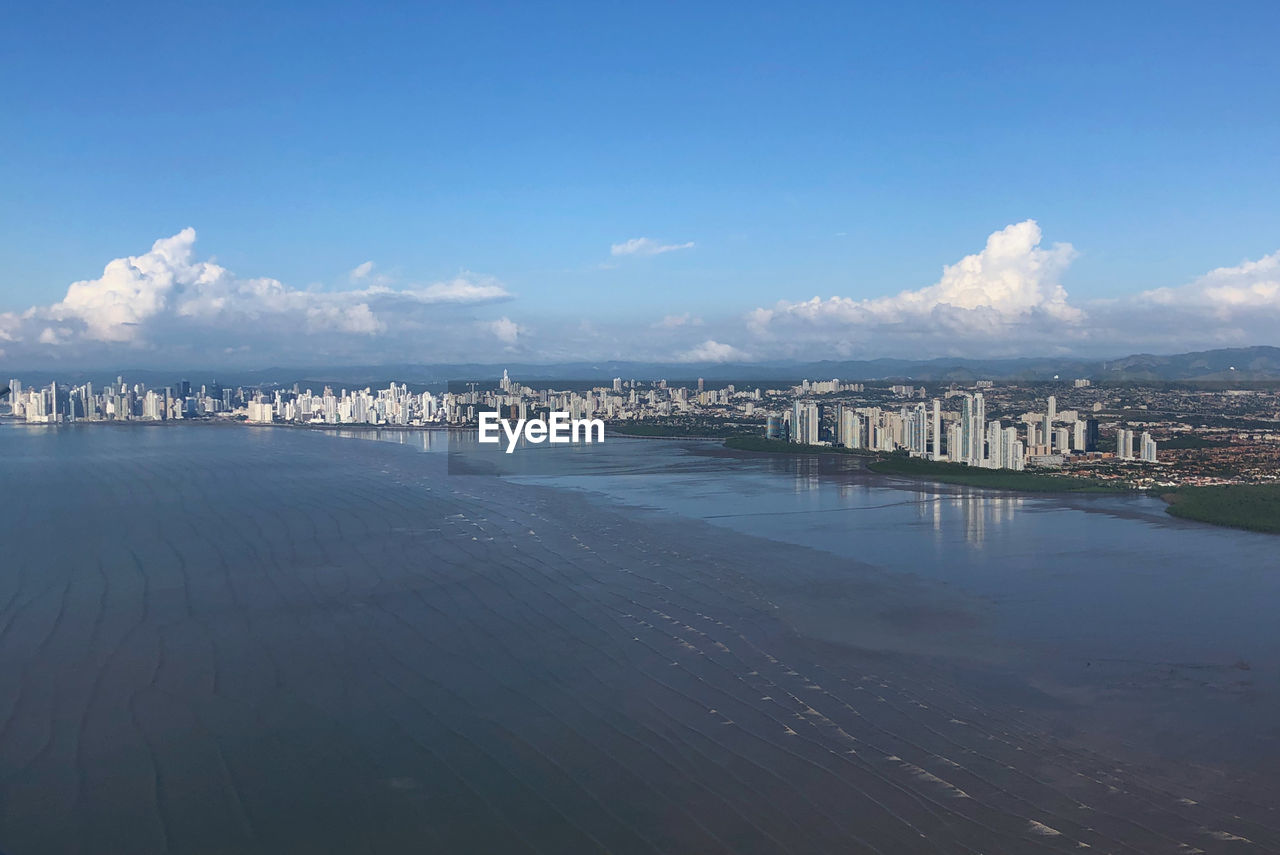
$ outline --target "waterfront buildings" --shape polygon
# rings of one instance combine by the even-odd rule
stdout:
[[[217,419],[308,426],[370,425],[391,427],[475,425],[480,412],[493,411],[517,420],[553,410],[568,412],[571,418],[599,418],[616,423],[673,420],[725,420],[774,439],[884,453],[901,452],[916,457],[985,468],[1018,470],[1028,466],[1058,466],[1100,455],[1097,399],[1083,416],[1081,407],[1059,410],[1057,395],[1047,395],[1039,406],[1023,397],[1017,402],[1031,408],[1019,414],[1006,394],[989,382],[979,382],[969,389],[951,387],[929,401],[925,387],[896,384],[877,389],[833,379],[777,389],[739,389],[733,384],[686,386],[661,380],[644,383],[617,377],[600,386],[534,389],[504,374],[499,382],[452,384],[446,389],[414,389],[396,382],[382,389],[311,388],[194,386],[186,380],[153,389],[118,377],[107,383],[34,387],[12,380],[10,415],[33,424],[115,421],[170,422]],[[1117,424],[1115,461],[1156,463],[1156,442],[1148,430],[1137,437],[1127,423]]]

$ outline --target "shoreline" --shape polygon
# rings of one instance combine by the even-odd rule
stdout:
[[[1273,535],[1280,534],[1280,484],[1234,485],[1195,487],[1182,487],[1160,494],[1159,498],[1166,503],[1165,513],[1177,518],[1222,527]]]
[[[1166,503],[1165,513],[1176,518],[1218,527],[1267,534],[1280,534],[1280,484],[1236,484],[1212,486],[1184,486],[1159,491],[1057,475],[1023,471],[973,469],[959,465],[914,459],[899,459],[888,455],[840,450],[824,446],[800,446],[789,449],[782,441],[759,440],[760,444],[777,442],[777,446],[749,448],[723,443],[725,449],[754,454],[782,456],[813,456],[826,455],[857,456],[863,458],[869,471],[904,481],[966,487],[997,492],[1033,495],[1108,495],[1117,496],[1156,495]]]

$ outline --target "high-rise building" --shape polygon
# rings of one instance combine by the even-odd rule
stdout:
[[[906,445],[910,453],[914,456],[928,456],[928,438],[929,414],[924,403],[917,403],[913,409],[907,421],[907,440]]]
[[[1070,433],[1066,427],[1061,427],[1053,430],[1053,435],[1052,452],[1058,454],[1067,454],[1070,450]]]
[[[1098,448],[1100,433],[1098,420],[1094,419],[1087,419],[1085,423],[1085,441],[1084,450],[1087,452],[1096,452]]]
[[[984,459],[985,419],[985,402],[983,392],[974,393],[972,407],[972,422],[970,434],[969,464],[973,466],[981,466]]]
[[[932,403],[932,459],[937,460],[942,460],[942,455],[940,402],[936,397]]]
[[[796,401],[793,405],[791,424],[791,441],[806,444],[816,444],[819,440],[819,432],[821,417],[821,411],[819,405],[810,401]]]
[[[840,410],[838,416],[839,423],[837,440],[839,444],[847,448],[856,449],[861,447],[861,420],[855,410],[851,407],[843,406]]]
[[[1000,421],[996,420],[989,423],[987,430],[986,444],[989,450],[986,460],[978,465],[985,465],[991,468],[1005,468],[1006,464],[1003,454],[1004,448],[1004,431]]]
[[[1023,445],[1017,435],[1017,429],[1011,426],[1003,430],[1000,437],[1002,468],[1021,470],[1024,466]]]
[[[1149,432],[1144,431],[1140,437],[1140,459],[1144,462],[1148,462],[1153,463],[1157,462],[1157,445],[1155,441],[1151,436]]]
[[[1118,428],[1116,435],[1116,458],[1126,460],[1133,458],[1133,431],[1123,428]]]

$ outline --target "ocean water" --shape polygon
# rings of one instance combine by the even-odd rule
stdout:
[[[1014,496],[895,483],[859,470],[855,462],[724,454],[711,444],[617,440],[534,475],[506,478],[453,474],[439,434],[382,432],[341,436],[284,429],[203,426],[30,428],[0,424],[0,844],[4,853],[299,852],[1042,852],[1046,850],[1209,852],[1280,850],[1279,566],[1274,538],[1175,521],[1151,498]]]

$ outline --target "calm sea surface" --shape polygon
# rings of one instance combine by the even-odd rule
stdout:
[[[1040,852],[1091,847],[1105,852],[1280,851],[1280,539],[1175,521],[1153,497],[1029,497],[889,481],[850,461],[726,454],[711,443],[620,440],[563,454],[537,473],[505,478],[451,473],[440,433],[361,432],[343,436],[285,429],[204,426],[31,428],[0,426],[0,848],[4,853],[299,852]]]

